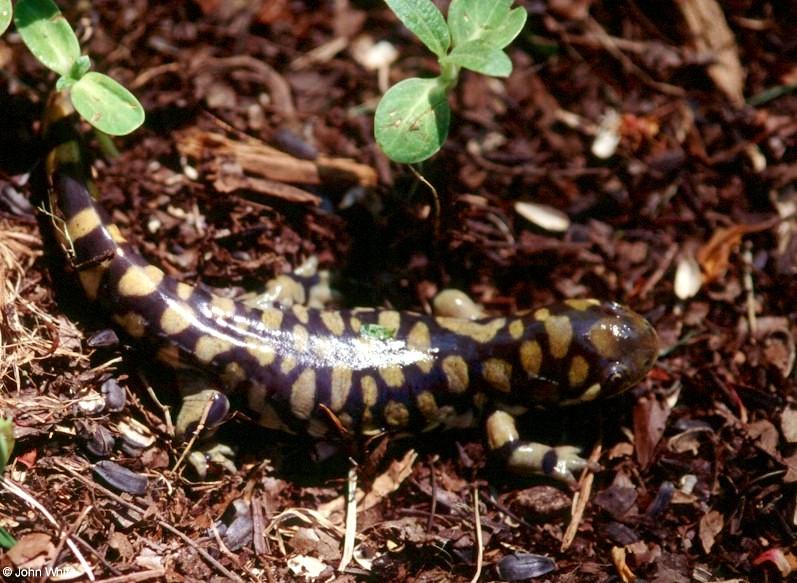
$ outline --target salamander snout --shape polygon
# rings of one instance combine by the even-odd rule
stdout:
[[[626,307],[616,303],[603,304],[605,315],[594,322],[587,334],[592,345],[604,363],[603,378],[600,383],[602,398],[618,394],[632,387],[641,381],[651,369],[657,358],[659,349],[658,337],[654,328],[645,318]]]

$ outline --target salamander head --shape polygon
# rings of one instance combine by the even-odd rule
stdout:
[[[626,307],[613,302],[607,302],[595,307],[595,317],[585,330],[584,349],[588,354],[587,359],[597,363],[600,388],[599,394],[603,399],[624,392],[643,380],[655,362],[659,351],[658,337],[654,328],[645,318]]]
[[[535,403],[568,405],[616,395],[630,388],[642,380],[655,362],[658,352],[657,333],[646,319],[624,306],[613,302],[602,302],[592,299],[576,299],[534,311],[532,315],[540,334],[539,340],[531,338],[521,344],[520,358],[523,371],[527,374],[524,397]]]

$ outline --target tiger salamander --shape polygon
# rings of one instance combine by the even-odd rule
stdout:
[[[578,403],[616,395],[641,381],[656,360],[658,345],[655,330],[644,318],[620,304],[581,298],[509,316],[470,319],[382,309],[322,310],[301,305],[254,307],[175,280],[142,258],[91,195],[75,130],[64,131],[69,112],[62,99],[54,99],[48,108],[55,144],[47,159],[50,200],[61,240],[88,299],[98,304],[131,339],[153,350],[158,360],[177,368],[200,369],[216,382],[218,406],[213,406],[207,421],[216,426],[227,412],[226,394],[245,390],[247,405],[267,427],[319,436],[336,433],[371,434],[385,430],[422,431],[435,427],[466,426],[483,419],[490,450],[517,473],[540,473],[568,480],[587,463],[570,447],[554,447],[522,440],[514,418],[534,406]],[[178,418],[178,427],[184,429],[199,416],[195,413],[187,420]],[[381,335],[366,332],[374,327],[390,333]]]

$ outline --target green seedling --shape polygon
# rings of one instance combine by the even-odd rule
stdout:
[[[450,119],[448,95],[455,86],[462,68],[495,77],[508,77],[512,70],[511,61],[503,49],[520,33],[526,21],[527,13],[522,7],[511,8],[513,0],[451,0],[447,21],[431,0],[384,0],[404,25],[417,36],[426,47],[436,55],[440,66],[440,75],[433,78],[411,78],[400,82],[389,89],[382,98],[376,110],[374,130],[377,142],[386,155],[396,162],[413,163],[427,159],[439,150],[447,137]]]
[[[0,417],[0,475],[1,475],[10,456],[14,445],[13,426],[11,421]],[[7,531],[0,526],[0,548],[11,549],[16,543],[14,537]]]
[[[19,0],[13,12],[15,26],[23,41],[34,56],[45,66],[59,75],[55,89],[68,91],[73,107],[83,118],[100,131],[112,135],[125,135],[137,129],[144,122],[144,109],[133,94],[113,79],[104,74],[90,71],[91,63],[89,57],[81,54],[77,36],[56,5],[50,0]],[[0,0],[0,35],[9,27],[12,14],[11,0]]]

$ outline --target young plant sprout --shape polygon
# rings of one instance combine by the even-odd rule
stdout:
[[[403,80],[389,89],[382,98],[375,112],[375,139],[386,155],[396,162],[413,163],[427,159],[440,149],[448,134],[450,111],[447,98],[449,93],[456,85],[460,71],[464,68],[489,76],[508,77],[512,70],[511,60],[503,50],[521,31],[528,15],[522,7],[511,8],[512,0],[451,0],[447,21],[431,0],[384,0],[404,25],[418,37],[424,45],[436,55],[440,66],[440,75],[433,78],[411,78]]]
[[[81,55],[79,42],[73,30],[52,0],[18,0],[13,15],[15,26],[23,41],[34,56],[45,66],[59,75],[55,89],[69,91],[71,101],[76,111],[88,122],[102,132],[112,135],[123,135],[132,132],[143,123],[145,114],[143,108],[134,95],[116,81],[104,74],[90,71],[91,63],[87,55]],[[0,35],[4,32],[10,24],[12,13],[11,0],[0,0]]]

